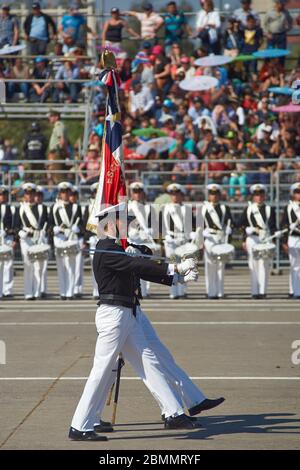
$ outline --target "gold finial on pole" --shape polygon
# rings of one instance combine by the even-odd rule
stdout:
[[[116,60],[114,55],[110,50],[106,49],[101,53],[100,64],[101,68],[106,69],[110,69],[108,68],[115,69],[117,68]]]

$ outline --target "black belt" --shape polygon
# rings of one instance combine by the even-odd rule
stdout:
[[[102,304],[115,305],[122,306],[133,309],[133,314],[135,317],[136,313],[136,308],[138,304],[139,306],[139,301],[137,297],[135,295],[131,297],[127,296],[123,296],[115,294],[100,294],[99,298],[99,302],[96,304],[99,306]]]

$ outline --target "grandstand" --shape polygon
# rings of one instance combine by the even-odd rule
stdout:
[[[235,61],[224,67],[203,68],[196,65],[196,60],[213,52],[230,55],[248,55],[266,48],[271,39],[266,29],[264,8],[267,4],[257,1],[252,3],[258,13],[253,27],[258,40],[248,41],[248,25],[238,21],[237,10],[240,2],[230,2],[235,11],[221,3],[216,5],[221,11],[216,13],[220,21],[217,31],[217,49],[213,50],[209,40],[197,31],[200,11],[193,1],[194,11],[178,13],[178,35],[171,34],[167,20],[171,17],[166,2],[159,2],[160,8],[152,12],[163,21],[154,37],[143,37],[143,17],[130,14],[114,18],[110,26],[125,20],[124,33],[115,48],[122,83],[120,94],[123,109],[124,145],[128,183],[138,179],[147,186],[148,198],[154,202],[163,192],[167,182],[183,183],[187,190],[187,202],[201,203],[206,195],[204,187],[211,182],[222,183],[223,197],[231,206],[237,218],[248,200],[248,189],[251,184],[258,182],[268,185],[268,198],[275,208],[279,224],[282,209],[288,199],[289,186],[300,179],[300,134],[299,113],[274,113],[274,108],[291,102],[291,95],[274,93],[271,88],[290,89],[293,83],[300,78],[298,39],[300,33],[296,2],[280,2],[292,16],[292,23],[287,29],[287,46],[291,53],[285,58],[269,58],[265,60]],[[87,203],[90,183],[94,181],[89,158],[89,147],[95,146],[100,160],[105,96],[102,86],[86,86],[98,78],[104,24],[114,16],[102,7],[104,2],[58,2],[48,0],[41,3],[39,10],[53,21],[56,29],[49,28],[49,37],[43,42],[24,26],[31,14],[36,15],[36,2],[8,2],[9,9],[2,9],[0,33],[5,36],[4,23],[11,23],[17,38],[0,38],[0,46],[20,44],[27,46],[21,52],[1,55],[0,78],[5,87],[0,109],[0,182],[9,186],[11,202],[17,205],[22,195],[18,187],[32,177],[47,188],[46,199],[49,206],[55,200],[56,190],[53,181],[67,179],[78,186],[83,205]],[[54,169],[47,152],[45,157],[32,160],[24,154],[23,142],[33,121],[38,121],[48,141],[53,130],[47,116],[52,108],[59,111],[68,135],[68,148],[60,161],[61,153],[56,154]],[[179,87],[180,80],[204,74],[215,76],[219,81],[217,87],[205,92],[186,92]],[[148,151],[139,153],[144,143],[150,140],[161,135],[173,139],[169,149],[159,152],[148,147]],[[145,112],[139,107],[148,92],[154,102]],[[278,242],[276,268],[286,263]],[[139,39],[126,31],[127,25],[134,29]],[[115,50],[110,35],[103,41]],[[157,128],[151,135],[142,129]],[[70,24],[74,25],[73,36],[69,32]],[[129,2],[124,2],[124,8],[130,8]],[[35,54],[38,43],[41,53]]]

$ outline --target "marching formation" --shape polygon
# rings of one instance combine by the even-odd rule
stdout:
[[[243,235],[243,248],[247,252],[251,283],[251,294],[254,299],[266,298],[269,278],[276,246],[274,239],[282,237],[282,248],[288,254],[290,263],[290,297],[300,298],[300,183],[293,184],[290,189],[290,200],[283,211],[279,231],[274,209],[265,202],[267,194],[265,186],[259,183],[250,187],[251,200],[240,216],[234,218],[228,206],[221,201],[222,189],[218,184],[207,185],[208,199],[202,203],[198,212],[189,204],[184,203],[186,189],[178,183],[171,183],[167,189],[169,196],[168,202],[159,207],[147,202],[147,194],[142,182],[133,182],[130,186],[131,197],[128,203],[128,213],[134,217],[128,228],[129,252],[134,252],[134,245],[147,245],[156,257],[165,256],[167,260],[178,262],[187,255],[200,257],[203,251],[206,293],[209,299],[224,298],[224,279],[225,265],[234,259],[235,247],[232,243],[233,230]],[[53,250],[55,258],[59,283],[59,293],[62,300],[80,298],[83,293],[84,263],[86,257],[90,258],[91,264],[98,237],[85,229],[94,204],[98,183],[91,186],[89,203],[84,207],[80,205],[78,189],[69,182],[61,182],[57,188],[58,193],[56,202],[51,207],[43,203],[44,188],[29,182],[23,185],[23,199],[19,205],[8,204],[9,196],[7,187],[0,186],[0,297],[9,298],[13,296],[14,271],[14,253],[20,247],[24,270],[24,294],[26,301],[47,297],[48,259]],[[187,294],[187,283],[173,282],[170,286],[170,298],[175,299],[185,298]],[[150,294],[150,281],[141,279],[141,296],[146,299]],[[100,293],[93,273],[93,296],[96,300]]]

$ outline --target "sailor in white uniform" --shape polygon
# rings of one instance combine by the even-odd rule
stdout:
[[[9,191],[7,186],[1,184],[0,189],[0,244],[11,248],[11,256],[5,257],[1,263],[2,267],[2,271],[1,294],[4,298],[8,298],[12,297],[13,293],[13,249],[14,245],[13,226],[13,219],[15,211],[15,207],[10,205],[8,201],[9,199]]]
[[[135,216],[135,220],[130,224],[128,232],[128,242],[135,244],[143,244],[149,246],[154,253],[156,247],[158,246],[153,239],[153,231],[152,227],[157,223],[157,219],[155,217],[155,212],[151,210],[151,205],[146,203],[146,192],[143,183],[136,181],[130,184],[131,199],[128,203],[128,212]],[[141,293],[143,298],[147,298],[150,293],[150,283],[141,279]],[[155,252],[156,255],[160,255],[160,253]]]
[[[61,182],[58,186],[58,197],[56,202],[51,209],[50,221],[53,232],[53,238],[58,272],[60,295],[62,300],[71,300],[74,298],[75,284],[76,255],[78,251],[78,244],[74,243],[78,241],[78,235],[80,234],[82,221],[80,207],[76,204],[72,204],[69,199],[71,194],[72,184],[68,182]]]
[[[84,257],[83,250],[84,242],[84,238],[83,233],[78,233],[77,238],[78,236],[78,242],[80,250],[78,252],[76,256],[75,280],[74,295],[75,298],[81,298],[83,291]],[[71,204],[78,204],[81,215],[81,220],[83,217],[83,210],[79,203],[79,191],[77,186],[73,185],[71,189],[70,200],[69,198]]]
[[[238,224],[244,231],[246,237],[244,246],[248,254],[248,263],[251,275],[251,290],[252,298],[257,299],[262,299],[266,297],[270,272],[272,263],[271,258],[258,258],[254,257],[253,249],[257,244],[266,243],[269,237],[276,233],[276,225],[275,210],[269,205],[265,204],[266,194],[266,187],[262,184],[255,184],[250,187],[250,192],[252,196],[252,200],[243,212]]]
[[[43,263],[41,279],[41,298],[45,299],[47,297],[48,283],[48,258],[43,260]],[[40,185],[37,185],[36,187],[35,202],[38,204],[42,204],[44,203],[44,199],[45,191],[44,187]],[[44,237],[44,242],[48,244],[48,232],[47,234],[45,230]],[[47,206],[47,216],[49,219],[49,209]]]
[[[14,229],[18,236],[20,241],[21,251],[24,264],[24,292],[26,300],[34,300],[41,297],[42,279],[44,260],[38,258],[33,261],[31,261],[28,255],[28,250],[35,245],[39,245],[45,242],[45,238],[47,230],[48,218],[46,205],[35,203],[36,185],[32,183],[24,183],[22,187],[24,194],[24,199],[19,208],[17,208],[14,220]]]
[[[205,278],[207,295],[209,299],[218,299],[224,297],[224,262],[221,260],[216,260],[212,254],[212,249],[216,244],[223,243],[227,243],[227,239],[231,235],[233,222],[230,209],[227,205],[220,203],[221,191],[221,186],[217,184],[210,184],[207,186],[208,196],[208,200],[203,203],[202,215],[204,223],[204,229],[203,231],[204,243]]]
[[[186,214],[187,210],[184,204],[184,199],[186,192],[184,187],[177,183],[173,183],[167,186],[167,192],[170,194],[171,202],[166,204],[163,208],[163,228],[165,231],[165,237],[164,244],[166,257],[170,259],[177,259],[175,252],[176,248],[188,242],[190,238],[190,232],[186,233]],[[170,288],[170,299],[178,299],[186,297],[186,285],[183,283],[173,283]]]
[[[298,182],[292,185],[290,189],[291,199],[288,204],[284,209],[281,225],[283,229],[288,228],[288,237],[286,237],[284,247],[288,252],[290,264],[290,293],[292,298],[300,299],[300,183]]]
[[[98,187],[98,182],[91,184],[90,189],[91,194],[90,196],[88,205],[85,208],[83,216],[83,222],[84,240],[85,244],[87,244],[90,251],[90,258],[91,264],[93,261],[93,249],[94,251],[98,240],[97,236],[92,232],[86,229],[88,221],[92,211],[94,205]],[[93,298],[97,300],[99,295],[98,290],[98,286],[95,279],[94,274],[92,269],[92,272]]]

